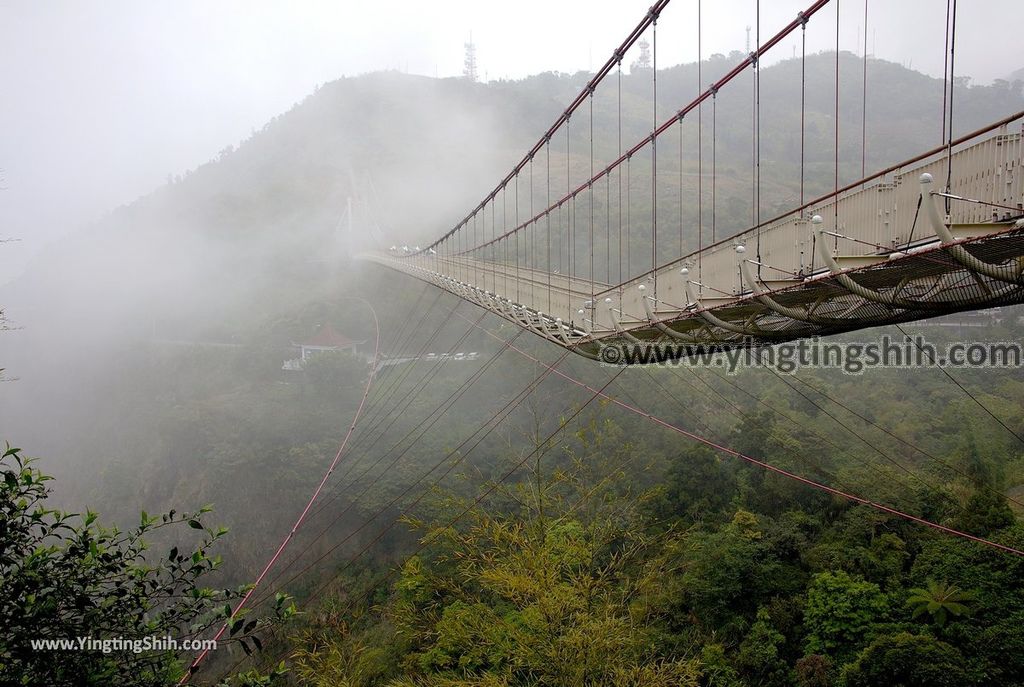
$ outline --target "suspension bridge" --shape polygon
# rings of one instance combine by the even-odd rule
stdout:
[[[927,477],[901,456],[860,433],[823,406],[818,395],[947,472],[963,476],[961,470],[796,376],[811,395],[779,379],[868,449],[864,469],[876,474],[887,499],[863,496],[819,464],[809,475],[788,470],[720,443],[704,418],[647,372],[653,387],[693,418],[688,428],[609,389],[624,370],[620,368],[601,383],[587,383],[558,368],[571,353],[598,359],[603,348],[614,346],[676,347],[692,353],[759,346],[1024,301],[1024,112],[1016,112],[968,133],[954,134],[955,0],[947,3],[944,43],[945,73],[937,145],[870,173],[867,167],[867,1],[863,2],[865,44],[859,176],[842,180],[840,100],[839,0],[816,0],[762,42],[759,1],[754,48],[684,103],[658,104],[657,27],[670,0],[658,0],[520,161],[455,226],[424,247],[401,242],[356,256],[437,286],[432,304],[423,307],[424,290],[402,321],[400,350],[429,322],[441,293],[448,292],[483,309],[475,319],[451,308],[414,355],[423,356],[455,316],[469,325],[449,356],[477,329],[501,344],[487,360],[393,445],[381,441],[435,378],[448,355],[408,388],[403,385],[415,366],[406,366],[371,397],[377,365],[368,379],[356,415],[337,452],[290,530],[215,636],[219,638],[238,621],[244,605],[259,606],[336,555],[356,535],[369,540],[308,594],[311,601],[330,591],[340,575],[375,546],[549,378],[560,378],[585,395],[574,411],[454,517],[451,527],[493,492],[596,400],[649,421],[653,426],[810,489],[1016,557],[1024,551],[887,505],[917,486],[939,493]],[[348,534],[315,548],[383,476],[396,470],[403,458],[508,350],[529,359],[539,371],[469,434]],[[765,57],[794,36],[800,48],[798,159],[791,184],[800,194],[786,211],[769,213],[762,197],[762,168],[778,172],[762,155],[760,71]],[[821,187],[821,165],[808,166],[805,79],[807,32],[815,27],[835,38],[834,146],[829,191],[809,198],[806,187]],[[750,122],[750,223],[738,231],[720,219],[719,187],[737,171],[720,167],[718,121],[730,90],[743,89]],[[623,138],[623,63],[632,47],[649,35],[653,66],[636,72],[650,77],[653,105],[649,129],[631,144]],[[691,385],[692,397],[725,402],[722,412],[755,421],[728,397],[739,390],[786,422],[796,421],[782,410],[727,379],[728,392]],[[359,483],[364,487],[287,561],[283,555],[304,523],[325,513],[331,503]],[[544,361],[516,343],[527,330],[561,347],[557,359]],[[595,125],[595,99],[604,91],[614,123],[612,141],[601,141]],[[344,464],[347,483],[314,506],[345,453],[358,453]],[[509,338],[480,324],[487,311],[519,327]],[[943,370],[964,394],[1019,441],[1023,439]],[[695,1],[698,81],[702,62],[700,0]],[[695,167],[697,183],[691,198],[684,190],[683,176]],[[846,455],[850,448],[810,429],[818,439]],[[190,679],[208,653],[196,656],[179,685]],[[406,561],[434,542],[433,534],[423,540]],[[367,593],[348,600],[346,610],[366,601]],[[247,659],[241,655],[227,674]]]
[[[619,85],[617,156],[595,170],[594,98],[600,87],[620,77],[625,54],[647,32],[653,33],[653,69],[649,69],[657,117],[657,23],[669,2],[656,3],[560,116],[494,189],[453,228],[426,247],[396,246],[359,255],[430,283],[581,355],[596,358],[603,345],[681,346],[692,352],[764,345],[1024,301],[1024,193],[1022,111],[977,130],[954,138],[953,62],[956,14],[946,22],[947,80],[941,111],[943,140],[936,147],[867,175],[863,160],[867,131],[867,75],[865,59],[861,177],[840,187],[839,17],[822,12],[830,0],[818,0],[762,42],[753,51],[663,121],[654,120],[648,134],[623,150],[621,89]],[[760,70],[763,59],[786,38],[799,32],[805,61],[806,33],[814,22],[836,35],[834,187],[828,194],[805,200],[806,83],[801,68],[800,130],[799,201],[787,212],[762,221],[761,172]],[[751,226],[724,238],[716,236],[718,101],[727,89],[740,87],[741,76],[751,85]],[[696,151],[699,185],[692,199],[683,193],[683,144],[687,126],[697,127]],[[579,183],[572,183],[570,126],[580,119],[589,148],[574,153],[589,158],[590,174]],[[646,166],[643,206],[628,197],[640,165]],[[552,148],[564,145],[564,171],[552,170]],[[694,218],[683,217],[686,204],[701,207]],[[712,126],[705,126],[705,109],[712,109]],[[665,199],[680,211],[670,218]],[[679,176],[679,192],[665,193]],[[552,198],[553,185],[564,190]],[[695,250],[684,250],[696,238]]]

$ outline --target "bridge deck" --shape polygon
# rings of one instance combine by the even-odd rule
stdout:
[[[976,201],[951,200],[949,216],[944,214],[944,198],[934,193],[946,176],[947,158],[938,153],[808,208],[703,249],[619,285],[600,284],[587,279],[462,255],[445,256],[374,253],[361,256],[426,280],[584,354],[594,355],[601,343],[646,342],[716,348],[758,345],[931,317],[945,313],[1024,301],[1024,283],[1021,279],[1024,239],[1021,205],[1024,200],[1024,144],[1019,126],[1012,133],[1005,124],[991,136],[963,143],[953,150],[951,194]],[[928,174],[936,182],[920,183]]]

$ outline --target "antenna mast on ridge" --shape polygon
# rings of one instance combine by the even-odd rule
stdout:
[[[470,33],[469,41],[463,45],[465,50],[463,77],[468,80],[474,82],[478,81],[476,54],[476,48],[472,38],[472,33]]]

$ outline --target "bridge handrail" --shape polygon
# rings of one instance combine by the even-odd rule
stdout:
[[[626,284],[643,282],[656,272],[691,261],[700,253],[707,253],[729,246],[738,237],[768,227],[811,208],[819,206],[848,192],[903,168],[947,151],[948,142],[873,173],[868,176],[846,185],[834,191],[830,191],[799,206],[706,246],[658,266],[654,269],[638,274],[606,290],[612,291]],[[953,139],[952,146],[958,146],[1013,122],[1024,118],[1024,109],[976,130]]]

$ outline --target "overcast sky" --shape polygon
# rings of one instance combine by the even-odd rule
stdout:
[[[0,166],[6,190],[0,192],[0,238],[19,238],[20,242],[0,244],[0,284],[15,276],[46,242],[91,222],[106,211],[151,190],[171,175],[193,168],[242,138],[328,80],[384,69],[444,77],[462,74],[463,44],[473,35],[482,79],[517,78],[544,71],[574,72],[598,67],[644,14],[651,0],[518,0],[511,2],[457,0],[362,2],[315,0],[0,0]],[[868,52],[941,76],[946,0],[869,0]],[[985,83],[1024,66],[1019,39],[1024,3],[1020,0],[978,0],[960,3],[956,71]],[[756,35],[755,0],[702,0],[702,53],[744,50],[748,24]],[[665,65],[696,59],[697,0],[673,0],[658,26],[658,61]],[[840,47],[862,54],[864,0],[841,0]],[[811,1],[763,0],[760,23],[763,41]],[[808,25],[808,44],[811,51],[835,46],[835,0]],[[777,46],[774,59],[792,57],[795,41]]]

